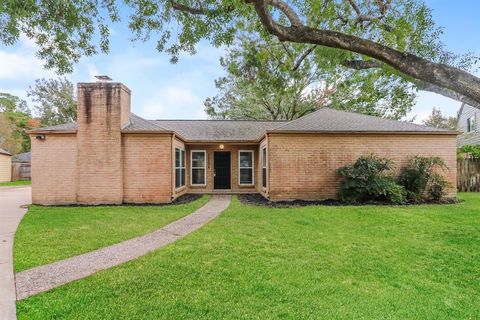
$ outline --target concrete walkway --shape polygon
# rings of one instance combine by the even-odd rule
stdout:
[[[198,229],[216,217],[230,205],[231,197],[227,195],[213,195],[208,203],[193,213],[149,234],[81,255],[21,272],[16,274],[16,286],[17,300],[21,300],[31,296],[91,275],[101,270],[107,269],[137,258],[157,249],[167,245]]]
[[[0,187],[0,320],[11,320],[16,319],[15,297],[15,287],[13,267],[13,244],[14,236],[17,226],[28,209],[20,207],[31,203],[31,186],[24,186],[22,187]]]

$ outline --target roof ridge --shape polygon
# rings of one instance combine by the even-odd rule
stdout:
[[[140,119],[138,120],[144,121],[152,125],[157,127],[162,130],[166,131],[170,131],[165,128],[156,124],[157,123],[152,123],[152,120],[148,120],[144,118],[139,116],[136,114],[132,112],[131,111],[131,115],[134,117]]]
[[[392,122],[397,123],[399,122],[404,123],[409,125],[413,125],[419,127],[429,128],[434,129],[440,131],[450,131],[450,130],[434,127],[424,125],[411,122],[386,118],[379,116],[371,115],[353,111],[349,111],[332,108],[328,107],[323,107],[330,110],[331,110],[335,112],[342,113],[356,114],[356,115],[368,118],[370,118],[382,121]]]
[[[280,129],[283,127],[292,123],[295,123],[300,120],[303,119],[307,118],[311,116],[325,108],[327,107],[322,107],[308,114],[304,115],[303,116],[296,119],[295,119],[288,121],[283,125],[276,128],[271,131],[274,131]]]
[[[154,119],[152,120],[146,120],[149,121],[196,121],[201,122],[199,121],[206,122],[270,122],[274,123],[278,122],[280,123],[289,122],[289,120],[257,120],[237,119]]]

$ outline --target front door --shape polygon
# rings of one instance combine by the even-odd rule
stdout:
[[[231,189],[230,180],[230,152],[214,152],[214,189]]]

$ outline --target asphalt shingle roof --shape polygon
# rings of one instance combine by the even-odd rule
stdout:
[[[30,162],[31,160],[31,152],[27,152],[23,153],[17,154],[12,157],[12,161],[19,162]]]
[[[7,155],[11,156],[11,154],[7,151],[3,149],[0,148],[0,154]]]
[[[406,122],[392,120],[350,112],[341,111],[329,108],[323,108],[301,118],[291,121],[259,121],[237,120],[147,120],[133,114],[128,124],[123,128],[121,132],[175,132],[181,137],[189,141],[257,141],[267,132],[353,132],[402,132],[437,133],[448,132],[448,130],[434,128]],[[36,129],[40,131],[74,131],[78,128],[74,122],[60,125]]]
[[[434,128],[412,123],[393,120],[372,116],[351,112],[342,111],[329,108],[323,108],[305,116],[289,122],[281,126],[272,131],[305,131],[328,132],[443,132],[449,131],[444,129]]]
[[[166,129],[177,132],[182,137],[191,141],[252,141],[260,139],[266,131],[276,128],[286,123],[282,121],[261,121],[227,120],[155,120],[154,123]]]

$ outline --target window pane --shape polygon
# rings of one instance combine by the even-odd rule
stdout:
[[[176,148],[175,151],[175,167],[178,167],[176,168],[180,167],[180,149]]]
[[[252,167],[252,153],[250,152],[240,152],[240,167]]]
[[[205,169],[192,169],[192,184],[205,184]]]
[[[262,185],[265,189],[266,187],[266,168],[262,168]]]
[[[195,167],[204,168],[205,166],[205,153],[203,152],[192,152],[192,167],[195,168]]]
[[[185,186],[185,169],[183,169],[185,168],[181,169],[181,186]]]
[[[262,167],[266,167],[266,148],[263,148],[262,151]]]
[[[181,167],[185,167],[185,151],[183,150],[181,150],[182,155],[181,160]]]
[[[253,170],[249,168],[248,169],[244,168],[241,168],[240,171],[240,184],[252,184],[253,182],[253,176],[252,172]]]
[[[181,181],[180,177],[181,173],[181,169],[175,169],[175,187],[178,188],[181,186]]]

